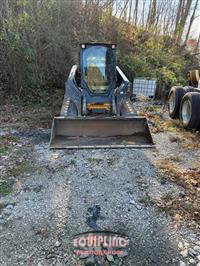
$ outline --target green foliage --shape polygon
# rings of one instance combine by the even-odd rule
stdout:
[[[186,78],[186,74],[188,70],[193,68],[198,67],[198,62],[196,58],[188,53],[185,49],[186,48],[178,46],[169,36],[157,36],[142,29],[137,29],[136,37],[133,41],[133,48],[135,43],[135,48],[130,52],[125,55],[119,52],[119,58],[118,62],[120,66],[125,72],[128,76],[131,81],[135,77],[142,77],[153,78],[157,79],[158,85],[160,90],[167,89],[171,86],[176,84],[180,84],[185,85],[187,81]],[[140,37],[146,35],[145,39]],[[188,67],[188,63],[190,64],[190,68]]]
[[[164,89],[174,84],[186,82],[185,77],[188,70],[197,67],[197,61],[190,53],[185,51],[184,47],[178,46],[170,36],[157,36],[153,33],[142,28],[136,28],[130,25],[118,18],[111,16],[111,8],[103,9],[91,3],[86,10],[82,0],[70,1],[64,1],[48,0],[38,1],[18,0],[16,1],[6,1],[0,17],[0,53],[0,87],[6,92],[5,95],[10,95],[14,99],[21,99],[39,103],[46,102],[51,102],[52,97],[58,89],[62,89],[60,95],[63,93],[65,81],[72,65],[77,62],[78,56],[79,43],[86,41],[105,41],[118,43],[118,64],[131,81],[136,77],[140,77],[157,78],[159,87]]]
[[[0,197],[5,196],[11,193],[13,189],[11,184],[4,182],[5,183],[0,183]]]

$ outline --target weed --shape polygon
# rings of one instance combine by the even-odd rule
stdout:
[[[76,161],[75,160],[71,160],[70,163],[72,165],[76,165]]]
[[[168,158],[172,161],[178,162],[181,162],[181,156],[177,155],[173,155]]]
[[[19,149],[15,151],[15,156],[17,157],[21,157],[26,153],[25,150],[21,149]]]
[[[107,162],[109,165],[113,165],[113,163],[114,163],[116,159],[114,158],[109,158],[108,157]]]
[[[13,191],[12,185],[8,183],[4,182],[5,183],[0,184],[0,197],[5,196],[9,194]]]
[[[12,169],[10,174],[16,177],[21,175],[23,174],[28,170],[30,166],[28,161],[23,161],[18,163],[17,163],[13,169]]]
[[[9,149],[7,148],[9,147],[1,147],[0,150],[0,155],[2,156],[7,154]]]
[[[181,131],[185,131],[185,129],[184,129],[182,124],[180,120],[168,120],[164,122],[163,125],[164,130],[171,132]]]
[[[91,163],[99,163],[103,161],[103,159],[101,158],[89,157],[91,158],[87,158],[87,161]]]
[[[151,106],[147,106],[142,109],[143,112],[159,112],[160,111],[160,107],[152,105]]]

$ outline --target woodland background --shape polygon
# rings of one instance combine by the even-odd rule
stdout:
[[[199,54],[200,37],[196,37],[195,45],[190,52],[187,48],[188,39],[193,38],[191,30],[193,23],[199,15],[199,0],[1,0],[0,7],[0,96],[15,101],[19,100],[39,103],[56,101],[56,97],[61,101],[64,90],[64,85],[72,65],[77,63],[78,58],[79,44],[83,42],[95,41],[116,43],[118,48],[117,57],[118,64],[131,82],[134,77],[143,77],[154,78],[158,79],[159,95],[174,84],[186,84],[186,75],[188,70],[199,68]]]

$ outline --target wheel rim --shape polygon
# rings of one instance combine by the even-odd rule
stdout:
[[[188,124],[191,118],[191,104],[189,100],[188,100],[184,102],[182,108],[182,119],[184,124]]]
[[[171,114],[174,110],[175,106],[175,98],[173,93],[172,92],[169,98],[169,110]]]

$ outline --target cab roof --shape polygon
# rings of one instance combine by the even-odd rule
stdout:
[[[97,45],[110,46],[115,45],[116,48],[116,43],[102,42],[84,42],[80,44],[80,46],[83,45]]]

